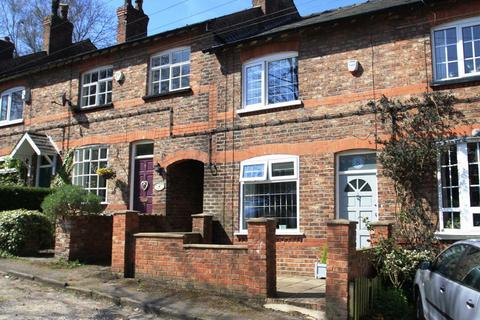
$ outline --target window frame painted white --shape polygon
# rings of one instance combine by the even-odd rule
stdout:
[[[439,231],[435,234],[440,238],[459,239],[473,235],[480,235],[480,226],[476,227],[473,226],[473,214],[480,214],[480,207],[470,207],[470,182],[469,171],[468,148],[468,143],[480,143],[480,139],[467,139],[469,140],[459,141],[452,143],[448,143],[444,146],[449,147],[453,145],[456,147],[456,151],[458,174],[459,202],[459,206],[457,207],[444,208],[443,203],[441,163],[442,150],[438,151],[437,164],[437,179]],[[458,211],[460,216],[460,228],[445,228],[443,218],[443,212],[455,212]],[[466,180],[462,181],[462,177],[466,177]]]
[[[301,104],[301,100],[297,97],[297,99],[289,101],[269,104],[268,101],[268,63],[294,58],[296,59],[297,73],[297,77],[296,88],[298,96],[299,94],[298,61],[298,52],[294,51],[288,51],[264,56],[246,61],[242,67],[242,108],[236,111],[238,113],[242,113],[263,110],[267,109],[278,108]],[[247,104],[247,69],[255,66],[261,66],[261,102],[254,104]]]
[[[243,192],[243,186],[246,184],[273,183],[286,182],[296,182],[296,211],[297,227],[294,229],[276,229],[276,235],[300,235],[300,193],[299,156],[294,155],[276,154],[274,155],[269,155],[252,158],[242,161],[240,165],[240,171],[241,175],[239,180],[240,184],[239,213],[239,231],[234,234],[239,235],[243,235],[248,234],[248,230],[242,227],[244,223]],[[287,176],[271,180],[271,170],[270,168],[272,163],[282,163],[285,162],[293,162],[295,174],[292,176]],[[258,178],[253,180],[250,178],[242,178],[243,174],[243,167],[246,165],[251,165],[253,164],[264,164],[266,165],[265,169],[266,173],[263,178]]]
[[[91,166],[92,159],[91,158],[91,153],[93,149],[98,149],[99,151],[98,159],[95,161],[99,162],[102,160],[106,161],[106,167],[108,167],[109,163],[110,149],[108,145],[100,144],[90,145],[80,147],[75,149],[73,155],[72,178],[72,185],[78,185],[87,190],[91,192],[91,190],[96,190],[96,194],[98,195],[98,190],[105,189],[105,199],[100,203],[104,204],[108,204],[108,179],[106,179],[105,184],[105,188],[100,188],[99,185],[99,180],[97,180],[97,187],[94,189],[90,188],[84,188],[83,185],[75,184],[75,179],[79,176],[86,176],[85,174],[79,175],[75,175],[75,165],[80,164],[86,163],[85,159],[83,154],[83,160],[80,162],[76,160],[76,152],[79,151],[83,152],[87,149],[90,149],[90,157],[88,162],[89,162]],[[100,158],[101,153],[101,148],[106,148],[106,158]],[[96,173],[94,174],[87,174],[90,175],[98,176]]]
[[[88,109],[97,107],[111,104],[113,101],[113,66],[103,66],[97,68],[86,71],[81,74],[81,84],[80,101],[79,106],[80,104],[80,109]],[[84,76],[91,75],[95,73],[99,73],[105,70],[111,70],[111,76],[101,79],[98,77],[96,82],[91,82],[85,85]],[[86,96],[90,97],[94,95],[89,94],[85,96],[85,89],[95,85],[96,87],[96,93],[94,94],[95,98],[95,105],[89,105],[91,104],[85,105],[84,103],[84,99]],[[106,98],[105,103],[99,105],[99,98],[100,94],[105,94]],[[104,92],[100,93],[100,87],[101,83],[106,83],[106,91]],[[109,92],[111,97],[111,101],[107,102]],[[111,84],[111,90],[108,90],[108,85],[109,81]]]
[[[191,63],[192,59],[191,54],[191,47],[187,46],[178,47],[166,50],[156,53],[150,57],[149,67],[148,94],[151,95],[159,95],[166,94],[174,92],[191,88]],[[185,51],[185,50],[189,50],[189,57],[188,61],[184,61],[176,63],[172,63],[172,57],[173,53]],[[168,80],[162,80],[161,75],[161,69],[169,67],[169,76],[168,78],[169,88],[167,92],[161,92],[161,83]],[[178,77],[180,86],[176,89],[172,89],[172,69],[175,67],[180,67],[180,74]],[[164,65],[153,66],[153,60],[167,54],[169,55],[169,63]],[[182,66],[187,65],[189,66],[188,81],[188,86],[182,86],[182,78],[186,76],[182,74]],[[154,81],[153,73],[158,70],[160,72],[158,81]],[[153,88],[155,83],[159,83],[159,92],[157,93],[153,92]]]
[[[6,126],[14,124],[18,124],[23,122],[23,120],[25,109],[25,102],[26,88],[22,86],[17,86],[4,91],[0,93],[0,110],[2,106],[3,99],[6,95],[8,97],[7,106],[7,115],[6,120],[0,120],[0,127],[2,126]],[[12,94],[18,92],[21,91],[22,99],[22,117],[19,119],[10,120],[11,113],[12,99]]]
[[[432,61],[432,66],[434,78],[434,81],[439,82],[452,80],[459,79],[467,79],[470,77],[480,76],[480,69],[476,72],[470,73],[465,73],[465,67],[464,44],[462,29],[465,27],[471,27],[475,26],[480,25],[480,17],[474,17],[472,18],[464,19],[440,25],[435,27],[431,29],[431,39]],[[456,77],[448,77],[448,71],[446,78],[438,78],[436,64],[437,64],[435,36],[435,32],[444,30],[454,28],[457,30],[456,31],[457,43],[456,41],[458,76]],[[471,46],[474,46],[473,41]],[[473,56],[475,57],[475,53]]]

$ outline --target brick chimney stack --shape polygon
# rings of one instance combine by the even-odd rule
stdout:
[[[58,0],[52,0],[52,11],[50,16],[44,18],[43,50],[50,54],[51,54],[66,48],[72,45],[73,25],[68,19],[68,4],[60,4]],[[61,8],[61,18],[58,14],[60,6]]]
[[[0,40],[0,61],[8,60],[13,58],[14,56],[15,46],[11,41],[9,37],[5,37],[4,40]]]
[[[253,7],[260,7],[264,13],[269,15],[274,14],[279,11],[281,11],[281,13],[286,15],[290,13],[298,15],[298,12],[293,0],[252,0]]]
[[[149,18],[143,11],[143,0],[136,0],[134,8],[131,0],[126,0],[123,6],[117,9],[118,22],[117,35],[117,43],[122,43],[133,40],[145,37],[147,36],[147,33]]]

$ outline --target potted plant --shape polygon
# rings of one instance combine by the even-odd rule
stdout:
[[[100,168],[96,170],[96,174],[103,177],[108,180],[111,179],[115,178],[116,174],[114,170],[111,168]]]
[[[324,279],[326,278],[327,268],[327,257],[328,251],[327,247],[324,246],[321,251],[321,254],[317,262],[315,262],[315,278],[318,279]]]

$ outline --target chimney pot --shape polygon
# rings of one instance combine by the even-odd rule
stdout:
[[[60,3],[61,11],[61,16],[63,20],[68,20],[68,16],[69,6],[68,4],[62,3],[61,5]]]
[[[58,16],[58,12],[60,3],[60,0],[52,0],[52,13],[51,11],[52,16]]]

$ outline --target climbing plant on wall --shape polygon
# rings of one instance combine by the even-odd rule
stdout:
[[[71,184],[71,175],[73,167],[73,154],[74,154],[73,150],[68,150],[64,152],[62,164],[57,169],[56,175],[53,178],[51,184],[51,188],[54,188],[59,187],[65,185]]]
[[[397,205],[396,215],[398,235],[412,247],[421,248],[428,247],[434,239],[434,233],[437,229],[435,224],[438,219],[435,208],[437,199],[436,187],[437,158],[441,142],[454,137],[453,128],[463,120],[463,114],[454,108],[456,100],[453,95],[442,93],[429,93],[420,98],[412,98],[406,101],[392,100],[384,96],[377,102],[372,102],[368,105],[377,114],[383,134],[378,135],[376,140],[380,147],[378,159],[382,167],[383,175],[391,179],[396,193]]]

